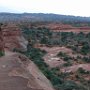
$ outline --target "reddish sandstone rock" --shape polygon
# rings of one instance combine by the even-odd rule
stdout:
[[[5,27],[3,27],[3,35],[5,36],[3,36],[5,44],[5,48],[11,50],[15,49],[19,49],[23,51],[26,51],[27,49],[27,47],[28,41],[26,40],[25,39],[22,35],[22,33],[19,27],[13,24],[14,25],[9,25]]]
[[[17,53],[13,53],[13,52],[6,51],[5,54],[5,56],[1,58],[0,59],[0,90],[54,90],[54,89],[49,80],[45,77],[34,63],[25,56],[21,54]]]

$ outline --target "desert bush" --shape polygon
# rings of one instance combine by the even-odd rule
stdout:
[[[80,52],[82,52],[80,53],[85,55],[89,53],[90,51],[90,46],[88,44],[84,44],[86,45],[82,45],[84,46],[82,47]]]
[[[83,74],[90,74],[90,72],[83,69],[84,68],[79,68],[77,71],[78,73]]]
[[[66,54],[62,52],[59,52],[57,55],[57,56],[62,57],[66,56]]]
[[[90,57],[83,57],[83,59],[82,60],[87,63],[90,63]]]
[[[4,56],[4,52],[0,51],[0,57],[3,56]]]
[[[23,53],[26,55],[35,63],[47,78],[49,79],[56,89],[57,90],[89,90],[87,89],[82,86],[76,84],[75,81],[69,81],[68,82],[67,77],[69,78],[70,74],[68,73],[61,73],[59,69],[60,68],[55,68],[51,69],[44,61],[42,57],[48,52],[44,51],[43,51],[39,49],[33,47],[33,45],[29,45],[28,50],[26,53]],[[63,45],[67,46],[68,44],[73,46],[69,47],[72,48],[76,53],[78,49],[79,49],[78,44],[83,42],[82,40],[83,38],[86,42],[85,34],[81,33],[77,34],[79,35],[72,33],[67,33],[63,32],[59,34],[55,34],[54,32],[50,32],[49,30],[44,29],[40,30],[39,27],[37,30],[26,30],[26,32],[24,33],[28,34],[28,37],[33,41],[39,41],[39,43],[46,44],[47,46],[51,45],[49,46],[53,46],[57,44],[58,45]],[[71,57],[62,52],[59,52],[57,56],[61,57],[67,62],[63,65],[66,66],[70,66],[73,64],[68,61],[70,60],[74,60]],[[81,69],[78,72],[80,75],[85,73],[87,72]],[[86,48],[87,50],[87,46],[85,46],[85,44],[86,43],[82,44],[84,46],[84,50],[80,50],[83,52]],[[52,37],[52,33],[54,33],[55,36]],[[83,59],[88,61],[88,59],[85,58]],[[29,31],[29,33],[27,32]]]
[[[64,61],[68,61],[72,59],[70,56],[66,56],[63,58]]]
[[[82,57],[81,56],[77,56],[77,59],[82,59]]]
[[[88,90],[82,86],[77,84],[73,81],[65,81],[63,85],[62,86],[62,90]]]
[[[72,66],[72,63],[68,61],[69,62],[64,63],[63,66],[65,67]]]

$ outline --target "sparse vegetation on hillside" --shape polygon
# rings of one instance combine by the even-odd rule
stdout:
[[[46,28],[42,28],[40,29],[23,29],[24,34],[27,34],[25,36],[29,39],[30,39],[33,44],[37,44],[38,43],[48,45],[52,45],[50,46],[56,45],[63,46],[63,45],[68,47],[71,48],[72,48],[72,50],[79,52],[77,53],[85,54],[89,53],[90,49],[89,51],[90,47],[90,42],[89,44],[90,40],[90,37],[89,39],[90,35],[89,33],[87,34],[82,33],[84,32],[76,33],[78,34],[71,32],[53,32]]]
[[[47,52],[34,47],[36,45],[44,45],[49,47],[50,46],[63,46],[72,49],[72,52],[78,54],[75,58],[63,52],[59,52],[59,54],[57,56],[63,60],[64,60],[65,63],[61,66],[66,68],[75,64],[83,63],[87,63],[90,61],[89,58],[90,51],[89,53],[90,45],[90,35],[88,32],[87,34],[80,32],[81,33],[65,32],[53,32],[46,28],[42,28],[38,27],[39,28],[32,28],[30,29],[26,28],[22,28],[23,33],[25,37],[29,42],[28,49],[28,51],[23,53],[24,54],[30,58],[39,68],[44,74],[51,82],[55,88],[57,90],[88,90],[89,87],[90,89],[89,85],[84,85],[87,84],[88,84],[89,81],[84,79],[84,75],[89,75],[88,73],[80,69],[78,71],[74,72],[62,72],[59,67],[53,68],[49,67],[44,61],[43,57]],[[85,83],[83,83],[82,84],[82,80],[83,82],[85,81]]]
[[[27,13],[21,14],[7,13],[0,13],[0,21],[3,22],[18,22],[22,21],[23,22],[37,22],[35,23],[42,22],[48,22],[46,23],[51,22],[57,22],[66,24],[70,24],[74,26],[80,26],[84,23],[88,23],[86,24],[89,25],[90,19],[89,17],[78,17],[66,15],[53,14],[49,14],[37,13]],[[27,19],[26,17],[27,15]]]
[[[46,52],[45,51],[41,51],[41,50],[30,46],[28,49],[28,51],[23,54],[27,55],[33,62],[34,60],[34,62],[44,74],[51,82],[54,86],[56,89],[57,90],[61,90],[59,89],[66,90],[74,90],[72,89],[77,90],[88,90],[85,88],[81,85],[81,86],[74,82],[75,81],[65,79],[68,75],[68,73],[58,73],[60,72],[58,68],[52,68],[52,69],[46,64],[42,58],[42,57]]]

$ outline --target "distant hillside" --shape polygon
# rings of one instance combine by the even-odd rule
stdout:
[[[21,14],[9,13],[0,13],[0,22],[5,22],[12,21],[16,22],[14,21],[25,21],[32,22],[41,21],[39,22],[43,21],[46,22],[44,21],[49,22],[56,22],[69,23],[73,23],[71,22],[75,23],[80,22],[80,23],[85,22],[85,23],[90,22],[90,17],[86,17],[74,16],[65,15],[51,14],[36,13],[25,13]]]

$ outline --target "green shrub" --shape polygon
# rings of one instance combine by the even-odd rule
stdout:
[[[82,86],[77,84],[73,81],[65,81],[63,85],[62,86],[62,90],[88,90]]]
[[[66,54],[62,52],[59,52],[57,55],[57,56],[62,57],[66,56]]]
[[[3,56],[4,56],[4,52],[0,51],[0,57]]]
[[[81,54],[84,54],[85,55],[89,53],[90,51],[90,46],[87,44],[83,45],[83,47],[81,49]]]
[[[90,57],[83,57],[83,59],[82,60],[87,63],[90,63]]]
[[[77,59],[82,59],[82,57],[81,56],[77,56]]]
[[[65,67],[72,66],[72,63],[68,61],[69,62],[64,63],[63,66]]]
[[[90,72],[83,69],[84,68],[79,68],[77,71],[78,73],[83,74],[90,74]]]
[[[69,61],[71,58],[67,56],[66,56],[62,59],[65,61]]]

